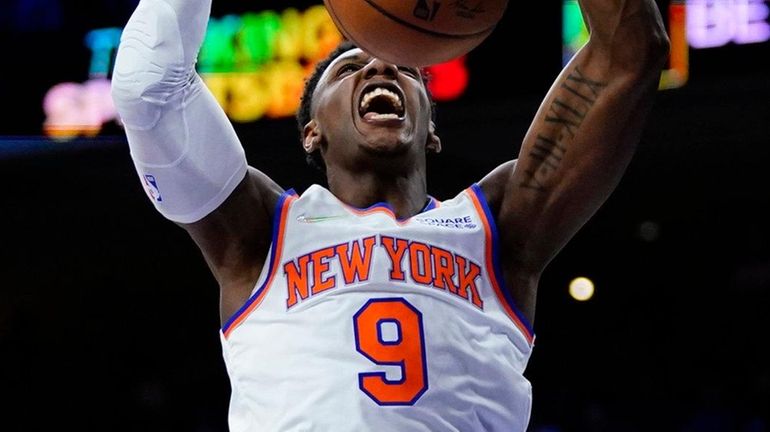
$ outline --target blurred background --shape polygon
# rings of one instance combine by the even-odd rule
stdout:
[[[767,347],[770,324],[770,175],[770,2],[761,0],[658,1],[672,40],[672,53],[637,154],[616,192],[548,267],[542,278],[535,329],[538,339],[526,374],[535,387],[531,432],[602,431],[720,431],[757,432],[770,430],[770,358]],[[218,289],[198,250],[184,231],[155,213],[134,172],[125,139],[109,98],[109,78],[120,33],[137,0],[3,0],[0,4],[0,99],[5,107],[0,118],[0,431],[78,430],[83,431],[225,431],[229,389],[218,336]],[[432,68],[443,152],[429,161],[429,193],[440,199],[450,198],[500,163],[517,155],[522,137],[553,79],[586,37],[575,2],[511,2],[500,25],[487,41],[464,57]],[[339,39],[319,1],[270,1],[216,0],[199,68],[234,123],[251,164],[298,193],[322,179],[305,164],[293,115],[305,71]],[[582,288],[569,289],[577,277]]]

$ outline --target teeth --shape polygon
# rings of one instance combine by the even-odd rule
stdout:
[[[400,110],[402,109],[402,102],[397,94],[389,90],[384,88],[378,87],[364,95],[361,102],[360,107],[361,110],[366,110],[369,106],[371,102],[375,97],[382,96],[387,97],[393,104],[393,106]],[[395,114],[383,114],[383,116],[390,116]]]
[[[376,120],[393,119],[397,119],[399,118],[397,114],[392,113],[388,113],[384,114],[374,113],[376,114],[367,114],[367,118],[373,119]]]

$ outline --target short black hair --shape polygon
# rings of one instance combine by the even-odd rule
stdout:
[[[330,64],[333,61],[343,53],[355,48],[355,44],[348,40],[343,40],[328,56],[317,63],[312,73],[305,82],[305,86],[302,94],[299,108],[296,115],[300,136],[300,140],[304,140],[304,127],[311,119],[311,114],[312,96],[323,73]],[[306,154],[306,159],[308,164],[322,172],[325,173],[326,169],[325,163],[319,151],[315,151]]]
[[[301,142],[304,138],[304,127],[311,119],[311,114],[312,96],[324,71],[336,58],[345,52],[358,47],[351,41],[343,38],[343,41],[326,57],[317,63],[313,71],[306,81],[298,110],[296,116]],[[324,174],[326,170],[326,166],[320,151],[320,149],[306,154],[306,160],[309,165],[316,168]],[[422,67],[420,71],[423,80],[431,107],[432,118],[435,122],[436,114],[435,103],[428,88],[429,77],[426,71]]]

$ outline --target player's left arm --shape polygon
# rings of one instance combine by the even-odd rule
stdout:
[[[524,139],[518,159],[501,165],[479,182],[496,217],[501,243],[502,261],[506,280],[518,305],[531,320],[534,315],[535,291],[540,272],[607,199],[619,182],[635,150],[651,105],[668,51],[669,43],[660,14],[654,0],[581,0],[581,4],[590,32],[590,39],[563,70],[549,91]]]

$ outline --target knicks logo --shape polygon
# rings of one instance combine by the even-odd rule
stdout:
[[[339,287],[367,281],[372,273],[372,264],[375,253],[384,254],[390,264],[388,279],[396,285],[410,283],[440,290],[469,302],[478,308],[483,310],[484,303],[479,294],[477,281],[481,276],[481,267],[473,261],[451,251],[425,243],[387,236],[371,236],[362,239],[323,248],[301,256],[284,263],[282,267],[288,291],[286,304],[288,309],[309,298],[335,289]]]

